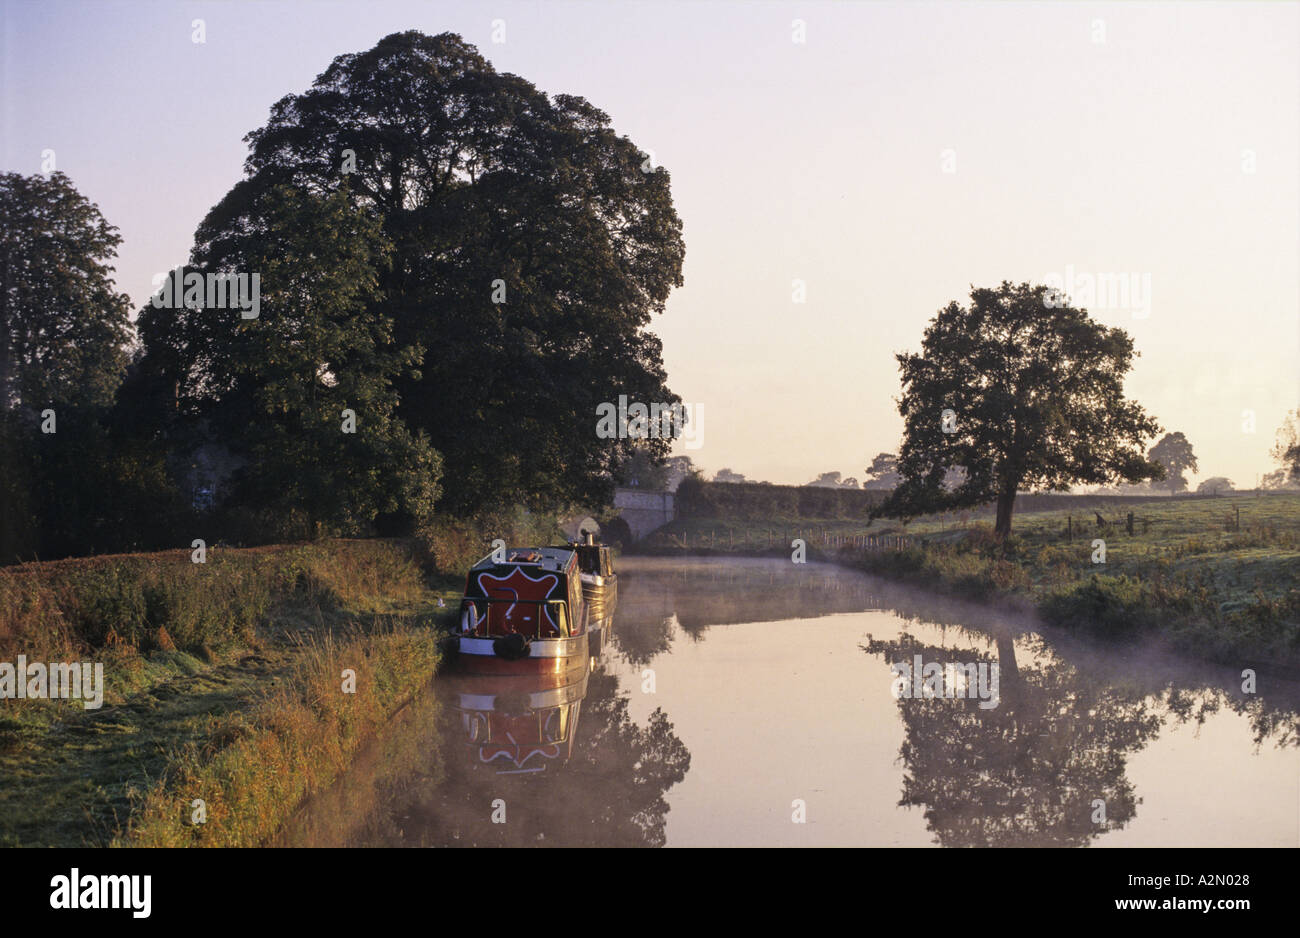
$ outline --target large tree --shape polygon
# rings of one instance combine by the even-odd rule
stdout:
[[[1016,492],[1023,489],[1067,490],[1073,484],[1161,478],[1163,469],[1143,456],[1146,441],[1161,429],[1138,404],[1124,397],[1123,382],[1135,355],[1131,338],[1122,329],[1103,326],[1049,287],[1003,282],[998,288],[973,288],[969,307],[952,302],[935,316],[924,334],[921,353],[898,354],[903,393],[898,403],[905,425],[898,467],[903,480],[873,515],[907,518],[925,513],[997,502],[996,534],[1009,535]],[[947,490],[943,482],[954,470],[965,474],[960,483]]]
[[[236,306],[146,306],[140,317],[142,333],[153,355],[185,363],[182,373],[201,372],[201,379],[182,381],[175,393],[178,407],[193,417],[199,431],[189,443],[217,442],[230,452],[238,466],[227,502],[265,532],[285,536],[365,532],[380,514],[402,511],[419,522],[431,515],[442,464],[423,434],[412,434],[396,415],[398,377],[414,371],[422,349],[395,345],[393,320],[377,302],[378,282],[389,262],[391,247],[375,218],[354,205],[343,190],[324,196],[283,184],[258,195],[227,237],[202,245],[192,258],[193,274],[259,277],[259,309],[252,319]]]
[[[605,498],[633,440],[596,436],[596,407],[626,394],[631,402],[671,404],[659,341],[646,327],[682,279],[683,243],[666,173],[610,126],[608,116],[578,96],[549,96],[518,76],[499,73],[470,45],[451,33],[433,36],[412,31],[389,35],[367,52],[339,56],[307,91],[280,99],[265,126],[248,135],[247,176],[209,213],[198,233],[200,255],[239,235],[250,204],[278,183],[317,192],[345,191],[350,202],[376,219],[393,247],[391,267],[383,274],[370,311],[392,319],[397,346],[426,350],[419,373],[401,377],[398,415],[413,429],[423,429],[446,458],[446,507],[460,510],[513,501],[544,505]],[[669,439],[650,439],[650,449],[666,453]]]
[[[125,547],[162,515],[156,461],[110,434],[108,410],[127,364],[131,331],[128,297],[115,289],[112,266],[121,238],[95,205],[78,192],[67,175],[56,172],[47,177],[0,173],[0,563]],[[141,521],[138,510],[147,502],[150,507]]]
[[[1148,459],[1161,465],[1165,471],[1165,481],[1171,494],[1186,490],[1187,486],[1186,471],[1197,472],[1197,461],[1190,443],[1182,432],[1167,433],[1148,453]]]

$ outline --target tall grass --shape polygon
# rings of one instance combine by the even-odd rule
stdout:
[[[5,794],[9,818],[0,817],[0,843],[256,843],[268,837],[306,795],[326,784],[343,769],[355,748],[433,677],[437,661],[435,621],[440,614],[417,551],[407,541],[333,541],[238,550],[210,548],[204,564],[194,564],[189,550],[68,560],[0,569],[0,662],[25,654],[30,661],[93,660],[105,663],[104,709],[87,712],[78,700],[5,700],[0,718],[0,773],[24,780]],[[195,797],[207,801],[207,826],[185,827]],[[343,693],[342,671],[355,671],[356,694]]]
[[[257,846],[269,840],[305,798],[329,785],[345,768],[360,745],[431,680],[438,661],[437,635],[432,628],[396,629],[391,626],[376,632],[338,640],[330,636],[310,645],[287,681],[266,693],[255,707],[216,719],[204,744],[187,746],[173,757],[168,775],[139,795],[139,802],[118,845],[151,846]],[[355,693],[344,692],[344,670],[355,672]],[[196,802],[207,812],[201,823],[194,823]]]
[[[202,655],[228,644],[253,642],[257,626],[265,622],[274,604],[296,599],[346,611],[385,609],[418,600],[424,588],[419,566],[406,545],[387,541],[327,541],[314,544],[237,550],[209,549],[205,563],[193,563],[188,550],[59,561],[0,569],[0,659],[22,652],[30,658],[70,657],[105,648],[128,648],[140,652],[174,648]]]

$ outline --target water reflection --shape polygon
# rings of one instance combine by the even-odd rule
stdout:
[[[1137,800],[1125,772],[1126,757],[1154,737],[1163,721],[1147,698],[1089,678],[1046,653],[1035,663],[1020,664],[1010,636],[997,637],[992,655],[965,648],[927,644],[907,632],[895,641],[869,640],[863,649],[890,662],[913,662],[918,654],[923,661],[951,664],[982,660],[999,665],[1001,698],[993,709],[980,708],[978,699],[899,697],[898,711],[907,733],[899,756],[907,768],[900,805],[923,807],[927,826],[944,846],[1079,846],[1109,830],[1123,828],[1135,815]]]
[[[643,727],[634,724],[627,714],[627,699],[618,693],[618,679],[598,664],[586,678],[581,724],[569,738],[570,755],[562,767],[542,773],[486,775],[471,759],[449,763],[446,782],[428,804],[422,806],[418,819],[426,839],[434,843],[474,846],[517,846],[535,844],[570,846],[659,846],[665,843],[666,790],[686,776],[691,758],[663,711],[656,711]],[[493,823],[492,803],[499,800],[505,810],[504,822]]]
[[[452,679],[454,706],[471,765],[484,767],[499,775],[540,773],[562,767],[572,755],[583,699],[587,694],[588,672],[584,669],[575,680],[555,687],[534,687],[532,681],[520,688],[520,678],[484,677]]]
[[[630,664],[641,665],[670,652],[678,632],[696,642],[704,639],[710,625],[782,621],[872,610],[891,612],[911,624],[937,626],[942,634],[981,640],[1016,640],[1039,655],[1048,655],[1128,694],[1157,697],[1162,720],[1199,723],[1224,708],[1249,719],[1257,746],[1300,747],[1300,682],[1284,672],[1261,673],[1255,693],[1243,693],[1241,668],[1193,660],[1155,646],[1105,645],[1057,632],[1046,635],[1029,612],[1018,614],[984,604],[928,592],[830,565],[810,564],[800,567],[784,561],[740,559],[691,559],[635,558],[635,573],[625,585],[615,646]]]
[[[601,657],[584,661],[578,672],[562,676],[517,675],[501,676],[444,674],[417,712],[403,715],[334,787],[307,803],[279,839],[281,845],[340,846],[664,846],[667,790],[686,777],[691,756],[660,709],[640,726],[629,718],[627,694]],[[612,616],[598,626],[607,649],[613,630]]]
[[[1235,760],[1230,790],[1221,792],[1223,843],[1235,843],[1237,812],[1257,812],[1279,830],[1296,827],[1296,755],[1300,732],[1300,687],[1275,675],[1262,675],[1258,694],[1242,694],[1239,670],[1192,662],[1157,648],[1107,647],[1037,630],[1031,618],[913,590],[843,569],[778,561],[631,558],[622,565],[617,621],[602,628],[601,654],[575,674],[540,685],[539,678],[439,676],[432,694],[360,758],[346,779],[311,801],[281,838],[282,843],[414,846],[658,846],[671,843],[934,843],[950,846],[1079,846],[1137,833],[1123,842],[1160,843],[1207,820],[1181,772],[1253,746],[1256,754]],[[982,709],[977,699],[892,698],[888,664],[915,659],[944,664],[998,664],[999,706]],[[810,814],[825,825],[801,841],[791,832],[791,794],[810,797]],[[1163,742],[1178,727],[1214,738]],[[1157,825],[1137,825],[1158,804]],[[644,680],[658,677],[659,693],[645,693]]]

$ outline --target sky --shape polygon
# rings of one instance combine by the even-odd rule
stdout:
[[[755,479],[799,485],[829,470],[860,478],[874,454],[899,447],[897,352],[918,350],[926,324],[942,306],[1002,281],[1060,282],[1100,321],[1130,331],[1140,355],[1125,387],[1168,430],[1184,431],[1199,457],[1199,479],[1225,474],[1243,488],[1274,467],[1267,453],[1287,411],[1300,405],[1300,7],[1292,3],[979,3],[555,2],[37,2],[0,0],[0,158],[6,171],[38,173],[52,160],[122,233],[116,280],[138,308],[149,299],[154,275],[185,261],[198,222],[242,175],[246,133],[263,125],[275,100],[305,90],[336,55],[368,49],[389,32],[458,32],[501,71],[519,74],[550,94],[579,94],[609,114],[613,125],[669,171],[686,244],[684,283],[652,326],[663,342],[670,387],[697,412],[697,438],[676,448],[711,473],[725,467]],[[1078,296],[1098,277],[1130,288]]]

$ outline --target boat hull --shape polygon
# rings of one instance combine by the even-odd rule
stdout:
[[[495,653],[495,638],[485,637],[457,636],[455,651],[454,669],[461,674],[495,675],[535,675],[560,680],[572,680],[574,673],[584,673],[590,660],[590,640],[586,633],[569,638],[532,640],[527,657],[509,658]]]
[[[607,576],[600,579],[599,583],[593,583],[584,577],[582,584],[582,590],[583,598],[590,610],[590,616],[593,620],[604,619],[612,615],[617,605],[617,576]]]

